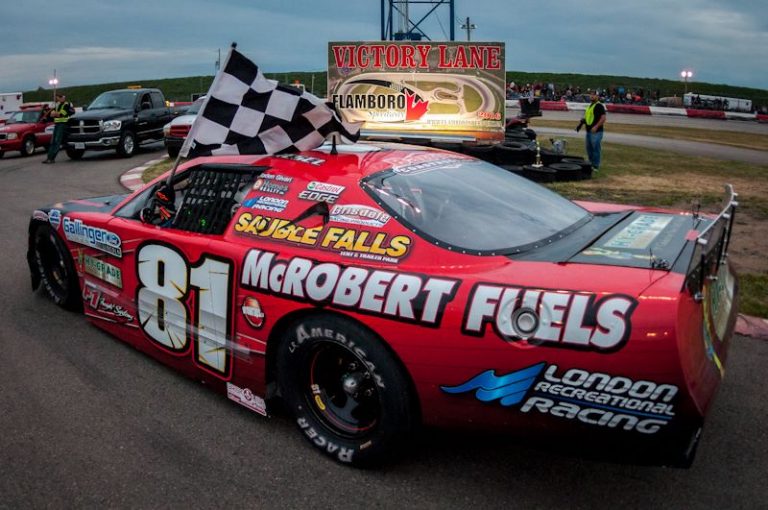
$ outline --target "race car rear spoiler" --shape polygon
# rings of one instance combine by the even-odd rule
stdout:
[[[686,274],[685,286],[689,291],[696,301],[701,301],[703,297],[703,288],[707,280],[717,280],[719,267],[727,262],[728,249],[733,228],[735,213],[738,203],[736,199],[738,195],[734,191],[732,185],[726,183],[724,204],[721,212],[694,238],[695,244],[692,256]]]

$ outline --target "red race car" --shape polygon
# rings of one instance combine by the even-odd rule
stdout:
[[[34,288],[41,286],[56,303],[83,312],[96,325],[189,376],[200,380],[255,412],[267,416],[272,397],[281,397],[304,435],[317,448],[337,461],[359,465],[376,464],[401,448],[418,425],[496,430],[599,442],[662,464],[687,465],[693,457],[704,419],[720,383],[737,312],[737,281],[726,259],[736,203],[730,187],[721,213],[713,215],[594,203],[575,203],[491,164],[451,152],[385,144],[359,144],[292,154],[198,158],[182,165],[171,182],[160,178],[131,195],[75,200],[36,210],[30,222],[28,259]]]

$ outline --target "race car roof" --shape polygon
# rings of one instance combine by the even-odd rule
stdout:
[[[424,164],[447,160],[455,161],[462,159],[471,160],[472,158],[461,154],[427,147],[386,142],[366,142],[347,145],[337,145],[337,154],[332,154],[333,149],[331,144],[325,144],[314,150],[275,155],[251,155],[213,156],[198,158],[184,164],[180,170],[201,164],[219,164],[260,165],[278,168],[286,166],[290,161],[302,165],[318,179],[343,175],[363,178],[383,170],[395,168],[405,169]]]

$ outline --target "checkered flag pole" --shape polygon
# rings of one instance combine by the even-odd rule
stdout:
[[[354,143],[359,138],[360,124],[349,123],[342,121],[332,104],[325,102],[313,95],[265,78],[258,66],[237,51],[234,43],[223,65],[211,86],[205,102],[191,128],[180,153],[184,158],[212,155],[271,154],[315,149],[324,143],[329,136],[337,132],[343,140]]]

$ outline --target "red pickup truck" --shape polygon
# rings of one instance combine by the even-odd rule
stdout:
[[[20,151],[23,156],[31,156],[37,147],[47,147],[50,143],[53,131],[53,124],[52,120],[41,121],[40,117],[42,108],[25,108],[11,113],[8,118],[6,124],[0,127],[0,158],[8,151]]]

